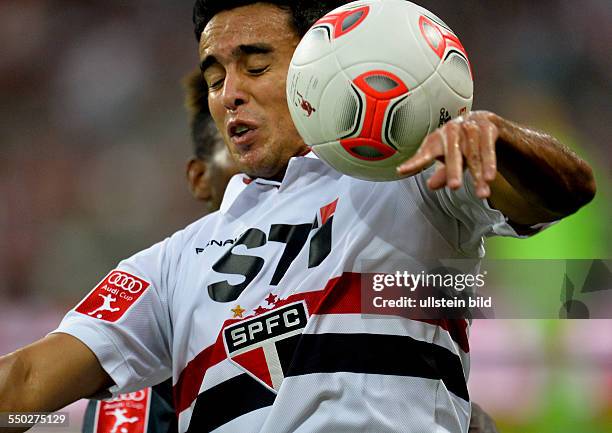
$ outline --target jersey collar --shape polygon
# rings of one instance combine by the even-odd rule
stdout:
[[[225,214],[240,201],[243,196],[248,195],[250,205],[253,206],[254,202],[258,195],[271,190],[276,190],[280,193],[290,192],[298,189],[322,175],[331,174],[337,177],[341,175],[329,167],[314,154],[315,153],[311,151],[301,156],[292,157],[289,161],[285,175],[282,181],[278,181],[259,178],[252,178],[245,174],[237,174],[230,180],[222,201],[220,208],[220,213]]]

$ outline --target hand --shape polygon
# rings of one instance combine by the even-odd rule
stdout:
[[[463,170],[465,164],[472,174],[477,196],[483,199],[489,197],[491,193],[490,183],[496,178],[497,168],[495,144],[499,134],[497,123],[498,116],[493,113],[485,111],[474,111],[464,116],[453,119],[427,136],[414,156],[399,166],[397,170],[399,175],[414,175],[427,167],[436,160],[441,162],[435,172],[427,182],[429,187],[434,190],[447,186],[452,189],[459,189],[463,182]]]

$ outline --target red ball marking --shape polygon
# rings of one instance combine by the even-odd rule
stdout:
[[[355,158],[368,161],[375,161],[387,159],[397,153],[395,149],[383,142],[383,126],[386,110],[391,100],[409,92],[408,88],[399,77],[389,71],[381,70],[373,70],[362,74],[353,80],[353,84],[365,94],[365,111],[361,131],[358,137],[340,140],[340,145]],[[374,88],[371,82],[384,76],[388,88],[382,90]],[[366,148],[372,155],[363,155]]]
[[[316,22],[313,27],[318,25],[329,24],[333,30],[332,37],[337,38],[350,32],[362,23],[368,15],[370,7],[366,5],[355,9],[352,9],[332,14],[327,14]],[[350,16],[360,14],[356,21],[349,26],[343,29],[343,24]]]
[[[446,40],[443,36],[441,31],[439,27],[429,19],[422,15],[419,20],[419,27],[422,35],[431,49],[435,52],[437,56],[441,59],[446,49]]]
[[[421,16],[419,20],[419,27],[422,35],[430,47],[441,60],[448,48],[453,48],[462,53],[467,61],[470,69],[470,74],[472,74],[471,65],[468,58],[467,52],[459,40],[456,35],[424,16]]]
[[[357,138],[339,140],[342,147],[354,157],[362,160],[371,161],[377,161],[386,159],[394,155],[396,151],[380,141],[370,138],[357,137]],[[380,156],[372,156],[370,157],[361,155],[355,152],[358,147],[367,147],[372,148],[378,152],[379,152]]]
[[[407,86],[403,83],[399,77],[385,70],[372,70],[360,75],[353,81],[355,85],[367,95],[377,99],[392,99],[408,92]],[[386,91],[381,92],[370,85],[367,80],[368,78],[372,78],[378,76],[382,76],[387,78],[396,84],[396,86]]]

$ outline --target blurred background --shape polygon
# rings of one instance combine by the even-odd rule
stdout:
[[[0,5],[0,325],[0,353],[6,353],[40,338],[56,327],[66,310],[75,305],[118,261],[166,237],[207,212],[189,196],[183,170],[191,149],[180,79],[197,65],[197,51],[191,23],[192,0],[77,1],[73,0],[1,0]],[[554,134],[594,166],[599,191],[594,203],[542,234],[525,241],[494,239],[488,243],[490,258],[612,258],[610,198],[612,115],[612,4],[607,0],[474,1],[426,0],[418,2],[440,16],[459,36],[470,55],[475,77],[475,109],[488,109],[512,119]],[[502,432],[601,433],[612,429],[612,320],[488,320],[475,322],[472,333],[472,370],[469,384],[473,398],[494,416]],[[73,432],[78,430],[84,401],[71,406]]]

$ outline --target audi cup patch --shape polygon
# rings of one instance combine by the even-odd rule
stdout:
[[[98,284],[80,304],[76,307],[75,311],[91,317],[110,322],[115,322],[122,317],[129,308],[133,305],[149,286],[150,284],[142,279],[124,271],[113,270]]]
[[[308,320],[308,313],[304,302],[300,301],[277,308],[226,327],[223,331],[224,342],[229,359],[273,392],[277,392],[289,368],[299,338]]]
[[[115,398],[109,400],[98,402],[96,412],[94,424],[94,433],[145,433],[147,429],[151,396],[151,388],[146,388],[139,391],[127,394],[122,394]]]

